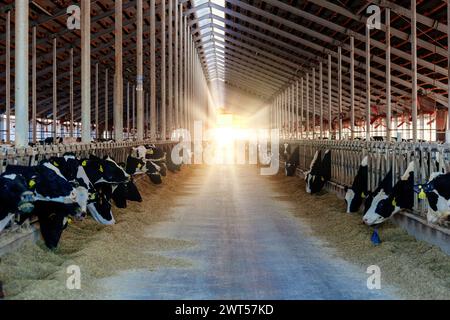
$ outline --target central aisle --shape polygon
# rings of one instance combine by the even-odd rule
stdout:
[[[149,236],[185,240],[195,244],[187,249],[163,252],[164,255],[183,259],[192,266],[184,268],[164,268],[153,271],[130,270],[101,281],[101,285],[109,298],[132,299],[376,299],[393,297],[384,291],[367,289],[366,281],[368,276],[365,271],[338,258],[316,238],[311,236],[307,226],[288,212],[293,208],[272,186],[269,178],[261,176],[255,167],[245,166],[215,166],[194,168],[192,176],[180,186],[182,193],[174,203],[166,203],[171,209],[170,219],[148,229]]]

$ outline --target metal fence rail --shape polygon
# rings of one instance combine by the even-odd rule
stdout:
[[[307,172],[316,150],[331,150],[332,162],[332,176],[328,188],[341,193],[344,186],[351,185],[364,156],[368,155],[369,189],[373,191],[391,168],[393,175],[393,185],[398,181],[406,169],[409,162],[415,161],[415,183],[423,183],[429,180],[430,174],[441,170],[446,173],[450,171],[450,145],[434,143],[412,143],[406,142],[398,143],[376,142],[352,141],[310,140],[287,140],[282,143],[288,143],[293,151],[299,145],[299,169]],[[426,203],[415,200],[414,212],[425,216]]]
[[[80,144],[73,144],[65,145],[63,144],[39,146],[26,148],[12,148],[6,147],[0,150],[0,173],[4,172],[5,169],[8,164],[23,165],[35,165],[44,159],[54,156],[61,156],[66,153],[69,152],[73,153],[80,157],[87,157],[91,154],[101,157],[108,155],[115,159],[118,162],[125,162],[127,157],[130,153],[132,148],[145,144],[154,144],[161,147],[166,151],[175,142],[167,141],[168,142],[144,140],[146,141],[132,141],[108,143]]]

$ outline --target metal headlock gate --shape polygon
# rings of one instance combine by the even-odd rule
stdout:
[[[154,144],[166,150],[176,142],[169,141],[165,142],[159,141],[143,140],[145,141],[134,141],[118,142],[104,143],[82,144],[74,144],[40,145],[35,147],[23,148],[5,148],[0,151],[0,173],[4,172],[5,169],[8,164],[21,165],[29,166],[38,164],[42,160],[54,156],[61,156],[66,153],[73,153],[80,157],[87,157],[92,154],[99,157],[110,156],[118,162],[125,162],[133,147],[148,144]]]
[[[29,166],[38,164],[42,160],[54,156],[61,156],[68,152],[73,153],[80,157],[88,157],[92,154],[99,157],[110,156],[118,162],[125,162],[133,147],[148,144],[154,144],[159,147],[168,152],[176,142],[168,141],[167,142],[159,141],[143,140],[145,141],[132,141],[108,143],[78,144],[65,144],[39,146],[26,148],[17,148],[5,147],[0,150],[0,173],[4,172],[5,169],[8,164],[22,165]],[[38,227],[36,227],[36,223],[37,219],[32,218],[30,222],[22,226],[14,225],[0,233],[0,256],[15,249],[20,247],[25,241],[36,241],[39,237]]]
[[[368,156],[368,178],[369,190],[374,191],[390,169],[392,169],[394,184],[398,181],[411,161],[415,161],[415,183],[423,183],[428,181],[431,173],[441,171],[445,173],[450,172],[450,145],[434,143],[413,143],[407,142],[397,143],[353,141],[311,140],[296,141],[289,140],[281,142],[290,145],[293,151],[299,145],[299,170],[303,172],[308,171],[316,150],[331,150],[332,166],[332,177],[326,188],[342,195],[345,186],[351,186],[353,180],[356,175],[361,162],[364,156]],[[424,217],[427,203],[423,201],[419,202],[416,196],[415,201],[414,212]]]

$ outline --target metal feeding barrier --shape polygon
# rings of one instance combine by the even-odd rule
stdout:
[[[42,160],[55,156],[62,156],[66,153],[72,153],[82,158],[89,157],[90,154],[100,157],[109,156],[119,163],[125,162],[133,147],[149,144],[154,144],[168,153],[172,146],[177,142],[169,141],[165,142],[159,141],[143,140],[145,141],[132,141],[104,143],[80,144],[69,144],[41,145],[34,147],[23,148],[6,147],[0,148],[0,173],[3,173],[8,164],[29,166],[36,165]],[[15,249],[20,247],[25,241],[36,241],[39,237],[38,229],[36,226],[37,219],[34,217],[28,222],[21,226],[14,224],[0,233],[0,256]]]
[[[326,187],[330,190],[342,195],[346,186],[351,186],[364,156],[368,156],[368,178],[369,190],[374,191],[380,182],[392,168],[393,185],[401,178],[410,162],[415,161],[415,171],[414,178],[416,184],[427,182],[432,172],[442,172],[446,173],[450,171],[450,145],[434,143],[414,143],[408,142],[394,143],[382,142],[315,140],[304,140],[298,141],[288,140],[282,142],[290,145],[292,150],[299,145],[299,169],[304,172],[310,170],[310,164],[317,150],[322,150],[322,157],[325,150],[331,150],[332,171],[331,180]],[[419,201],[415,196],[414,213],[425,216],[427,208],[427,201]]]
[[[8,164],[30,166],[38,164],[42,160],[54,156],[61,156],[66,153],[73,153],[81,158],[88,157],[92,154],[99,157],[110,156],[117,162],[125,162],[133,147],[136,147],[145,144],[154,144],[157,146],[161,147],[167,151],[167,148],[175,143],[171,141],[166,142],[145,140],[145,141],[106,142],[104,143],[80,144],[67,144],[41,145],[34,147],[23,148],[5,147],[0,150],[0,173],[4,172],[5,169]]]

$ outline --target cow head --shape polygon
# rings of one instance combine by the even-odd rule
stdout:
[[[367,196],[367,194],[363,191],[356,191],[351,188],[345,187],[345,198],[346,206],[347,210],[345,211],[348,213],[358,212]]]
[[[111,209],[111,204],[104,193],[100,189],[98,192],[91,194],[90,200],[88,206],[88,210],[94,220],[101,224],[106,225],[113,225],[115,222]]]
[[[49,162],[58,168],[63,176],[71,183],[73,187],[76,191],[76,203],[78,204],[78,208],[76,209],[75,218],[81,220],[86,216],[87,210],[87,206],[89,198],[89,190],[93,187],[89,180],[84,170],[79,161],[74,154],[68,153],[61,157],[54,157],[50,158],[48,162]]]
[[[33,193],[29,190],[25,179],[23,176],[16,174],[5,174],[0,177],[0,189],[1,187],[0,197],[1,207],[0,212],[0,216],[2,216],[2,211],[6,213],[12,213],[16,212],[28,214],[32,212],[34,208],[34,201],[35,201]]]
[[[289,162],[286,162],[285,167],[285,172],[286,176],[294,176],[295,174],[296,168],[297,167]]]
[[[108,157],[104,159],[96,158],[98,157],[91,156],[90,159],[83,159],[81,163],[90,181],[95,185],[99,183],[105,183],[114,184],[125,183],[129,181],[130,175],[126,173],[124,169],[118,165],[115,161]]]
[[[126,173],[130,175],[133,175],[142,173],[146,173],[148,169],[146,167],[146,162],[141,158],[137,158],[132,156],[128,156],[125,168]]]
[[[299,164],[299,148],[298,146],[294,149],[293,153],[288,156],[285,165],[285,172],[286,176],[294,176],[295,174],[296,169]]]
[[[413,207],[414,195],[413,191],[414,185],[414,162],[410,162],[405,173],[392,189],[386,188],[380,188],[372,198],[363,218],[364,223],[368,225],[375,225],[384,222],[402,209],[410,209]],[[391,183],[392,175],[391,171],[383,181],[382,184],[387,184]]]
[[[113,185],[112,188],[112,198],[114,202],[118,208],[126,208],[127,206],[127,202],[128,186],[127,188],[128,182],[127,184],[123,183],[124,184]]]
[[[142,197],[137,187],[133,181],[131,180],[127,185],[127,200],[135,202],[143,202]]]
[[[418,194],[419,199],[424,200],[426,199],[428,203],[427,219],[429,223],[436,224],[447,224],[450,213],[449,190],[449,181],[450,173],[445,174],[440,172],[436,172],[431,174],[428,182],[424,184],[414,185],[414,192]]]
[[[146,153],[145,157],[147,160],[158,161],[165,161],[166,159],[166,153],[162,149],[157,147],[154,145],[150,145],[146,146]]]
[[[58,168],[49,162],[44,162],[37,167],[38,176],[38,180],[35,184],[35,188],[36,198],[38,200],[50,202],[56,202],[66,204],[72,204],[76,202],[77,195],[76,191],[68,180],[63,176]]]
[[[147,161],[146,164],[147,170],[148,168],[147,174],[149,177],[152,183],[157,184],[161,184],[162,182],[160,171],[161,168],[156,164],[152,161]]]
[[[369,207],[365,214],[363,218],[364,223],[368,225],[374,225],[379,224],[390,218],[393,214],[400,210],[398,206],[395,198],[385,193],[385,192],[382,188],[375,196],[371,196],[368,200]]]
[[[347,213],[358,212],[368,194],[367,186],[368,182],[368,157],[366,156],[362,161],[356,176],[351,187],[345,187],[345,198]]]
[[[133,157],[141,159],[145,159],[147,150],[145,146],[139,146],[135,148],[132,148],[132,152],[131,154]]]

